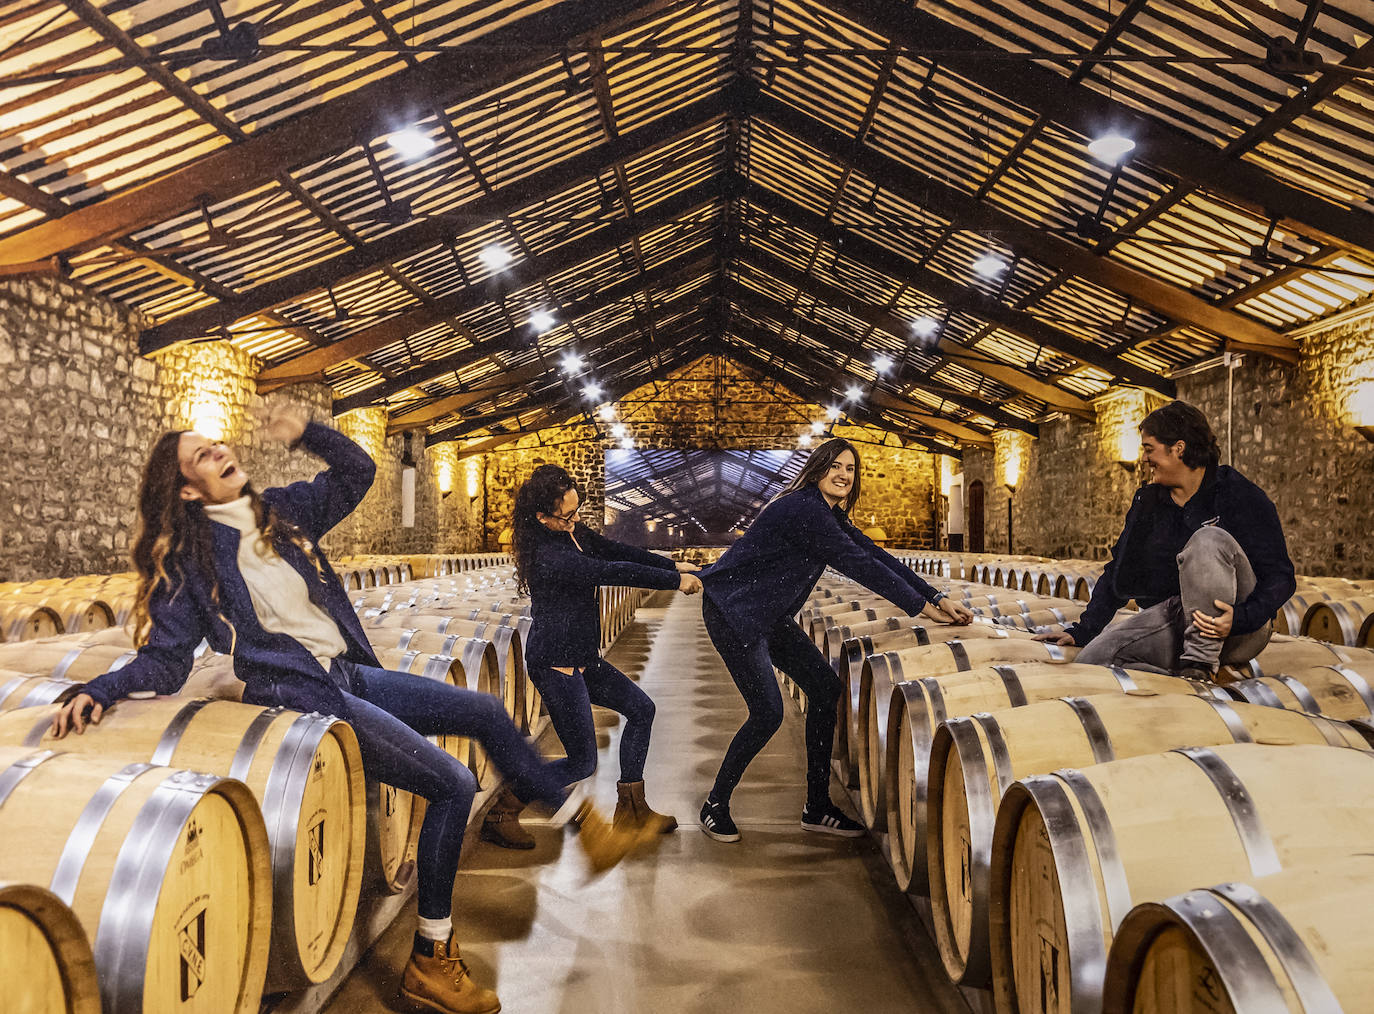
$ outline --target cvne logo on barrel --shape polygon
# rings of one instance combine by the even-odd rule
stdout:
[[[179,929],[178,938],[180,957],[180,998],[183,1003],[193,998],[204,981],[206,972],[206,942],[205,925],[207,907],[203,906]]]
[[[308,827],[308,884],[312,886],[318,883],[323,875],[323,868],[325,853],[325,816],[321,817]]]

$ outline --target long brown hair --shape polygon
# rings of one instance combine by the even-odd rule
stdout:
[[[801,471],[775,499],[809,486],[816,486],[825,476],[836,459],[847,449],[854,455],[855,469],[851,489],[840,505],[847,514],[858,504],[861,488],[861,461],[857,448],[849,441],[840,437],[833,437],[816,448],[807,460]]]
[[[512,522],[512,553],[515,558],[518,593],[528,594],[535,549],[542,525],[538,518],[538,514],[553,515],[558,513],[563,499],[569,491],[578,487],[566,469],[556,465],[546,464],[536,468],[528,479],[519,487],[515,499]]]
[[[183,591],[188,575],[195,570],[210,584],[212,603],[219,609],[220,585],[214,562],[210,523],[199,501],[182,499],[181,492],[187,481],[180,469],[179,445],[181,436],[188,431],[168,431],[155,444],[146,463],[138,495],[139,530],[130,557],[139,579],[132,619],[134,645],[143,646],[151,628],[150,601],[159,584],[165,584],[172,599]],[[298,527],[268,507],[249,483],[242,491],[249,496],[260,534],[277,551],[287,540],[299,546],[323,576],[315,549]],[[233,625],[220,613],[235,637]]]

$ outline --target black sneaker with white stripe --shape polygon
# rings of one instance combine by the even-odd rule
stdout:
[[[801,819],[801,827],[808,831],[845,837],[862,837],[865,833],[864,826],[850,818],[830,801],[823,809],[813,810],[809,807],[804,809]]]
[[[740,841],[740,834],[729,813],[728,807],[720,804],[713,803],[708,799],[703,805],[700,816],[700,825],[703,832],[713,839],[721,842],[732,843]]]

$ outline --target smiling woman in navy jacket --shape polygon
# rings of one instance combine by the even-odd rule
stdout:
[[[767,505],[745,534],[702,576],[705,592],[703,611],[707,631],[749,707],[749,717],[731,742],[701,813],[702,830],[717,841],[734,842],[740,837],[729,810],[730,797],[745,769],[782,723],[782,698],[772,670],[781,669],[806,692],[807,801],[800,823],[805,830],[851,837],[863,834],[863,827],[844,814],[829,798],[830,762],[841,682],[823,656],[793,619],[828,565],[907,611],[945,622],[968,623],[973,616],[965,607],[950,600],[859,532],[847,517],[860,496],[859,456],[854,445],[837,437],[819,445],[791,485]]]
[[[137,658],[75,690],[53,719],[54,735],[78,732],[131,693],[174,694],[187,679],[196,647],[204,637],[215,651],[232,655],[248,703],[332,714],[348,721],[357,733],[367,775],[429,800],[417,853],[419,930],[402,981],[402,994],[414,1004],[449,1014],[493,1014],[501,1007],[495,992],[473,983],[451,937],[451,902],[461,846],[476,787],[469,769],[425,738],[449,733],[479,740],[522,798],[558,808],[566,797],[558,774],[517,731],[495,697],[382,669],[318,541],[356,507],[372,484],[376,466],[361,448],[337,431],[308,422],[298,410],[278,407],[266,420],[266,437],[306,449],[330,466],[311,481],[255,492],[232,450],[193,431],[168,432],[156,443],[144,471],[138,504],[141,526],[132,555],[139,577],[135,614]],[[616,862],[638,838],[614,829],[584,805],[581,838],[595,869]]]
[[[655,710],[652,700],[628,677],[600,656],[601,633],[596,588],[607,585],[680,590],[691,595],[702,589],[693,564],[679,563],[603,536],[577,521],[582,499],[571,476],[558,465],[540,465],[517,492],[513,514],[513,550],[520,590],[531,596],[533,618],[526,649],[526,663],[530,679],[540,693],[568,757],[555,763],[564,785],[589,777],[596,769],[596,734],[591,705],[611,708],[627,719],[619,744],[620,777],[614,823],[662,834],[678,827],[675,818],[654,812],[645,801],[643,773]],[[529,848],[535,843],[517,823],[522,802],[505,796],[494,805],[483,828],[483,838],[509,848]]]

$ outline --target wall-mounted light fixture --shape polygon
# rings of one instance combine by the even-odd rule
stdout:
[[[1356,386],[1348,400],[1347,409],[1356,432],[1368,441],[1374,442],[1374,381],[1365,381]]]

